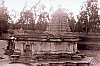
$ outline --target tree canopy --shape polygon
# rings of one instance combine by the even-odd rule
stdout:
[[[87,0],[86,2],[82,7],[79,15],[78,16],[78,25],[80,23],[82,25],[81,29],[80,28],[78,29],[82,30],[82,32],[97,32],[97,28],[98,29],[100,24],[99,20],[98,9],[99,11],[98,4],[98,0]]]
[[[8,30],[10,25],[14,26],[13,27],[13,29],[17,29],[22,28],[28,30],[40,30],[45,31],[49,22],[50,22],[51,18],[49,18],[51,14],[52,13],[48,13],[50,12],[48,11],[49,12],[45,11],[46,6],[43,4],[41,4],[41,0],[37,0],[39,1],[37,3],[33,3],[33,5],[29,8],[31,9],[26,9],[26,6],[24,6],[22,11],[20,12],[20,16],[18,20],[17,19],[16,23],[9,23],[9,21],[10,17],[7,9],[4,4],[5,2],[4,0],[0,0],[1,1],[0,8],[0,33],[6,33]],[[77,16],[77,22],[74,16],[73,12],[69,12],[68,14],[67,10],[62,8],[64,10],[66,10],[67,17],[66,19],[68,22],[70,28],[72,32],[76,32],[74,31],[79,32],[98,32],[98,31],[100,27],[100,16],[98,12],[99,12],[98,0],[87,0],[83,5],[80,11],[80,12]],[[60,15],[61,15],[61,13],[57,14]],[[49,9],[52,10],[52,8]],[[52,11],[55,12],[57,11]],[[14,22],[13,20],[12,22]]]
[[[20,17],[17,23],[16,24],[16,25],[17,30],[18,28],[29,29],[34,30],[35,28],[35,23],[33,13],[32,14],[31,10],[25,10],[27,11],[23,11],[20,13]]]
[[[8,25],[9,17],[10,19],[6,6],[5,8],[4,2],[5,1],[1,0],[0,9],[0,34],[5,33],[7,33],[9,27]]]

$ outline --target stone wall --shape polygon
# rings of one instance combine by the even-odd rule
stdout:
[[[22,54],[24,54],[24,50],[26,49],[26,45],[30,45],[30,48],[28,48],[32,51],[32,55],[33,54],[40,52],[45,52],[58,53],[56,52],[61,53],[73,53],[77,51],[77,43],[75,44],[67,42],[40,42],[36,41],[38,42],[28,41],[16,41],[15,44],[15,49],[20,49]]]

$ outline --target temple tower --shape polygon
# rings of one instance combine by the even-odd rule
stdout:
[[[52,16],[52,18],[47,28],[47,32],[56,36],[57,35],[63,35],[67,32],[70,32],[71,31],[68,23],[68,17],[67,13],[64,12],[63,9],[59,8],[57,11],[56,10]]]

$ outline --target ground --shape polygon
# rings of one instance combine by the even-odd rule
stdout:
[[[21,63],[17,64],[8,64],[12,62],[10,61],[8,56],[6,55],[4,55],[4,51],[5,53],[4,49],[1,48],[5,48],[6,50],[7,42],[8,41],[0,40],[0,57],[3,57],[5,59],[0,59],[0,66],[28,66],[24,64],[19,64]]]
[[[4,49],[1,48],[5,48],[6,50],[7,42],[8,41],[0,40],[0,57],[3,56],[4,52],[5,52]]]
[[[96,59],[98,63],[94,65],[96,66],[100,66],[100,51],[98,50],[80,50],[80,53],[84,53],[86,56],[90,56],[95,58]]]

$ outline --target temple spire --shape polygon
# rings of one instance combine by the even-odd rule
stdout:
[[[68,15],[62,10],[64,9],[59,8],[57,11],[56,10],[52,16],[51,22],[49,24],[47,28],[47,32],[54,35],[58,35],[63,34],[67,32],[70,32],[71,31],[68,23]]]

